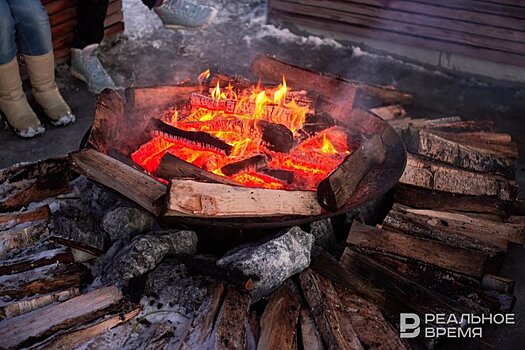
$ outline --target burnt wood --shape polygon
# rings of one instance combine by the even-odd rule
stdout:
[[[146,129],[148,131],[154,134],[159,133],[160,135],[169,139],[182,139],[195,144],[205,147],[209,147],[215,150],[222,152],[227,155],[231,154],[233,147],[213,136],[205,132],[199,131],[188,131],[180,129],[165,123],[157,119],[151,119]]]
[[[212,348],[218,350],[241,350],[246,348],[246,330],[245,325],[248,321],[251,299],[249,295],[241,292],[234,288],[227,288],[221,309],[218,313],[213,330],[214,338],[212,344]]]
[[[292,183],[294,179],[294,173],[295,172],[286,170],[269,168],[266,167],[261,169],[260,168],[259,172],[269,176],[280,181],[282,181],[288,184]]]
[[[231,176],[236,175],[240,173],[253,171],[255,172],[259,171],[267,166],[267,157],[264,155],[257,155],[235,162],[230,163],[222,167],[221,170],[222,173],[227,176]]]
[[[231,180],[226,177],[217,175],[207,171],[181,159],[169,153],[166,153],[161,160],[160,164],[155,174],[158,177],[168,180],[175,178],[183,179],[184,178],[192,178],[196,180],[234,185],[238,185],[237,183]]]
[[[287,127],[281,124],[273,123],[264,120],[260,120],[256,122],[262,133],[262,139],[263,143],[269,150],[282,153],[288,153],[292,148],[294,144],[293,134]]]
[[[47,236],[49,232],[48,226],[48,222],[44,220],[28,223],[25,223],[15,226],[5,231],[0,231],[0,258],[5,257],[9,252],[24,248],[29,247],[36,243],[40,239]]]
[[[307,306],[301,307],[300,316],[300,322],[301,338],[303,349],[316,350],[324,350],[325,348],[320,334],[318,330],[314,320]]]
[[[50,208],[47,204],[36,209],[27,211],[10,213],[0,214],[0,230],[4,229],[28,222],[43,221],[49,221],[51,214]]]
[[[0,263],[0,276],[3,275],[14,274],[34,269],[43,266],[59,263],[64,264],[73,263],[74,259],[73,255],[69,249],[65,248],[57,248],[33,254],[2,261]]]
[[[319,184],[317,190],[317,195],[320,203],[326,210],[336,211],[344,206],[355,192],[362,179],[369,173],[372,168],[384,162],[385,158],[385,152],[381,136],[377,135],[366,141],[363,145],[346,157],[342,164],[337,167],[330,175]]]

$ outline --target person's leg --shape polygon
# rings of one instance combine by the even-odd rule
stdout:
[[[71,74],[78,79],[86,83],[90,91],[94,93],[99,93],[105,88],[114,88],[115,84],[98,59],[97,52],[98,46],[103,39],[104,35],[104,22],[108,6],[109,0],[79,0],[77,6],[77,25],[75,29],[75,35],[72,46],[71,53]]]
[[[15,38],[15,30],[16,21],[12,14],[9,2],[6,0],[0,0],[0,109],[4,114],[8,122],[18,135],[24,137],[31,137],[43,133],[45,130],[30,106],[23,91],[18,64],[16,57],[17,52]]]
[[[88,46],[94,44],[100,44],[104,36],[104,22],[108,8],[109,0],[79,0],[77,4],[77,24],[74,31],[75,35],[72,45],[73,48],[78,49],[83,49]]]
[[[27,0],[23,1],[15,0],[9,0],[11,11],[16,22],[15,26],[19,45],[19,50],[23,55],[25,60],[32,86],[33,95],[38,104],[43,107],[45,113],[54,125],[66,125],[76,120],[69,107],[62,97],[55,82],[54,65],[54,58],[52,45],[51,32],[47,12],[39,0]]]

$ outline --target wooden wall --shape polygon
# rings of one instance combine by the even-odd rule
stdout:
[[[54,53],[55,51],[55,59],[58,60],[66,57],[73,38],[73,30],[76,24],[76,7],[77,0],[41,0],[48,13],[52,30]],[[105,36],[108,37],[124,31],[124,19],[122,5],[122,0],[110,0],[110,2],[105,23]]]
[[[269,18],[282,22],[288,22],[298,25],[349,34],[357,36],[418,47],[442,51],[508,64],[525,66],[525,0],[417,0],[411,1],[403,0],[269,0]]]

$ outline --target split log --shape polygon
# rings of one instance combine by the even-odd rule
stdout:
[[[433,211],[428,211],[424,214],[420,212],[414,212],[410,209],[396,204],[384,220],[383,224],[383,228],[397,230],[409,235],[436,240],[450,245],[464,248],[468,248],[481,251],[492,256],[507,251],[508,245],[508,240],[498,234],[494,234],[490,233],[485,229],[471,225],[468,228],[465,222],[448,219],[445,212],[436,212],[437,216],[433,216]]]
[[[358,82],[345,80],[325,74],[319,73],[289,64],[267,56],[257,56],[251,64],[250,71],[264,80],[267,79],[276,82],[280,82],[284,74],[289,85],[295,88],[314,92],[319,94],[323,98],[337,102],[345,101],[351,107],[358,104],[370,104],[372,99],[379,99],[381,104],[411,104],[412,100],[412,96],[408,94],[385,88],[373,86]],[[357,97],[361,100],[354,101]],[[355,96],[357,92],[360,96]]]
[[[98,95],[97,99],[94,122],[91,128],[90,136],[88,142],[89,147],[93,148],[102,153],[108,154],[113,145],[116,140],[119,129],[119,122],[125,113],[124,103],[117,91],[110,89],[106,89]]]
[[[2,346],[8,349],[26,347],[46,338],[58,331],[86,323],[99,317],[114,311],[120,310],[125,301],[121,293],[116,287],[110,286],[90,292],[86,294],[70,299],[62,303],[39,309],[29,313],[5,320],[0,330],[0,337],[2,340]]]
[[[298,322],[299,314],[301,306],[301,301],[299,296],[288,284],[284,284],[270,296],[268,303],[262,315],[261,322],[261,332],[257,348],[259,350],[271,350],[275,349],[292,350],[296,350],[296,329]]]
[[[394,201],[401,204],[415,208],[448,211],[454,211],[472,213],[493,214],[501,216],[505,216],[513,209],[513,203],[510,201],[502,200],[496,197],[482,196],[464,195],[453,193],[449,193],[441,191],[436,191],[414,186],[399,184],[395,187],[394,196]]]
[[[461,304],[439,293],[434,292],[413,280],[406,277],[380,263],[373,260],[365,255],[347,247],[344,252],[340,260],[342,267],[363,280],[369,283],[369,288],[374,288],[379,293],[385,293],[388,297],[388,302],[398,304],[405,313],[409,310],[420,314],[442,312],[448,314],[469,312],[468,308]],[[394,317],[398,318],[398,312]]]
[[[474,278],[447,270],[438,269],[422,265],[416,262],[398,257],[392,256],[388,256],[378,253],[370,253],[368,257],[405,277],[415,281],[432,291],[446,296],[457,303],[467,306],[470,312],[482,314],[499,312],[506,307],[504,306],[507,296],[501,293],[496,296],[489,296],[482,290],[480,281]]]
[[[7,302],[0,302],[0,321],[7,318],[15,317],[57,302],[62,302],[79,295],[80,293],[79,288],[73,288],[71,289],[54,292],[47,294],[35,296],[27,299],[23,299]]]
[[[26,206],[31,203],[41,201],[57,195],[70,192],[69,177],[69,170],[63,170],[62,172],[43,175],[42,177],[31,179],[27,179],[16,182],[8,182],[3,184],[0,190],[0,211],[14,211]]]
[[[49,232],[48,227],[48,223],[45,221],[36,221],[38,222],[26,223],[16,226],[6,231],[0,231],[0,258],[4,257],[11,251],[24,248],[29,247],[36,243],[40,238],[47,236]]]
[[[53,264],[36,268],[35,269],[22,272],[15,274],[0,276],[0,294],[14,298],[20,298],[25,296],[29,296],[37,294],[44,294],[59,290],[64,290],[74,288],[80,288],[81,282],[81,273],[79,267],[75,264],[61,264],[57,265]]]
[[[187,180],[172,179],[170,186],[166,216],[219,217],[223,218],[232,217],[268,217],[288,215],[299,215],[303,216],[320,215],[322,210],[317,201],[315,192],[305,191],[292,191],[239,187],[220,184],[204,183]]]
[[[349,320],[344,313],[342,304],[332,283],[315,272],[309,269],[302,272],[299,277],[300,282],[304,295],[324,341],[330,349],[363,349],[363,348],[353,327]]]
[[[5,230],[17,225],[22,224],[27,222],[44,221],[49,221],[51,214],[50,208],[47,204],[34,210],[21,212],[0,214],[0,230]]]
[[[129,321],[137,316],[141,309],[137,307],[127,313],[114,315],[108,318],[107,316],[90,324],[79,326],[58,334],[38,344],[38,348],[43,350],[62,349],[78,349],[84,344],[107,331]]]
[[[505,251],[508,245],[508,241],[520,244],[525,244],[525,225],[516,225],[500,222],[500,223],[482,219],[474,218],[463,214],[443,211],[431,210],[414,209],[396,204],[393,209],[385,219],[385,226],[390,227],[408,232],[421,233],[421,235],[433,237],[441,241],[452,243],[457,236],[462,237],[467,237],[471,243],[457,244],[456,245],[479,249],[484,247],[481,245],[476,248],[476,241],[499,248],[500,251]],[[424,233],[429,231],[429,235]],[[436,235],[432,234],[436,231]]]
[[[213,325],[216,317],[219,311],[224,290],[223,284],[218,284],[211,288],[208,296],[204,300],[196,314],[197,314],[192,323],[188,333],[181,347],[181,350],[187,350],[203,348],[209,346],[211,338],[213,334]]]
[[[317,328],[314,320],[310,312],[307,307],[303,307],[300,312],[300,321],[302,344],[302,348],[308,350],[323,350],[324,348],[321,337]]]
[[[397,105],[389,105],[387,106],[370,109],[369,111],[377,116],[383,118],[381,119],[389,121],[391,120],[403,118],[405,117],[407,113],[403,106],[399,104],[395,104]]]
[[[444,244],[440,242],[427,240],[385,230],[378,229],[354,222],[350,231],[347,241],[348,244],[369,251],[378,252],[403,257],[463,274],[479,278],[482,278],[488,263],[488,255],[475,251]]]
[[[32,163],[20,163],[8,168],[0,170],[0,183],[14,183],[25,180],[37,179],[52,174],[60,174],[70,168],[69,160],[66,156],[61,158],[54,158]]]
[[[126,89],[126,101],[129,106],[135,110],[139,111],[143,115],[150,112],[155,113],[170,107],[187,101],[192,93],[200,92],[207,87],[205,86],[198,85],[194,86],[166,86],[144,87],[132,88]]]
[[[43,266],[57,263],[66,264],[74,262],[74,257],[70,250],[66,248],[57,248],[51,250],[40,252],[34,254],[3,261],[0,262],[0,276],[19,273]]]
[[[214,336],[212,348],[218,350],[240,350],[245,348],[246,344],[246,329],[244,325],[248,322],[249,310],[251,299],[248,294],[242,293],[234,288],[228,288],[225,293],[223,304],[218,314],[213,331]]]
[[[340,287],[335,286],[335,289],[343,305],[343,311],[350,321],[360,341],[364,348],[371,349],[396,350],[409,349],[408,345],[401,341],[396,330],[386,321],[381,313],[375,305],[369,301],[355,295]]]
[[[221,170],[222,173],[227,176],[232,176],[240,173],[252,171],[256,172],[266,167],[267,165],[267,156],[259,154],[242,160],[230,163],[222,167]]]
[[[501,176],[476,172],[455,168],[447,165],[434,162],[409,154],[405,171],[401,177],[400,183],[441,191],[466,195],[499,197],[502,200],[515,200],[517,191],[515,182],[508,180]]]
[[[231,180],[226,177],[217,175],[200,168],[173,155],[169,153],[166,153],[161,160],[160,164],[155,174],[158,177],[168,180],[175,178],[191,178],[200,181],[212,182],[233,185],[238,185],[237,183]]]
[[[92,180],[108,187],[116,191],[122,195],[133,201],[156,216],[160,216],[163,206],[163,199],[166,193],[167,186],[145,174],[95,150],[85,150],[71,154],[72,165],[74,170]]]
[[[384,162],[385,158],[385,153],[381,136],[375,136],[367,141],[345,159],[326,179],[322,180],[317,189],[317,196],[320,204],[326,209],[332,211],[336,211],[342,208],[350,199],[357,189],[360,182],[372,168]]]
[[[199,145],[203,147],[208,147],[223,153],[227,155],[231,154],[233,147],[219,139],[205,132],[199,131],[189,131],[180,129],[165,123],[157,119],[151,119],[146,127],[146,131],[152,132],[155,135],[159,135],[165,138],[177,141],[182,140]]]
[[[410,127],[402,130],[401,135],[408,151],[414,154],[417,154],[449,164],[455,167],[482,172],[494,173],[498,173],[510,178],[515,177],[515,159],[498,156],[474,149],[460,142],[454,142],[426,130],[420,130]]]

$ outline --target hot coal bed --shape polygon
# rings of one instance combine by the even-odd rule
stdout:
[[[19,165],[0,171],[0,337],[0,348],[185,349],[398,349],[438,345],[444,337],[400,339],[399,313],[459,315],[510,312],[514,305],[513,280],[498,273],[509,244],[525,244],[525,224],[516,198],[517,190],[513,176],[517,150],[509,136],[497,132],[491,123],[462,121],[458,116],[431,120],[410,118],[404,110],[412,96],[397,91],[344,80],[296,67],[268,57],[258,57],[251,65],[260,82],[204,72],[194,85],[129,88],[124,97],[108,89],[99,96],[94,124],[80,151],[64,158]],[[463,331],[474,325],[461,324]]]

